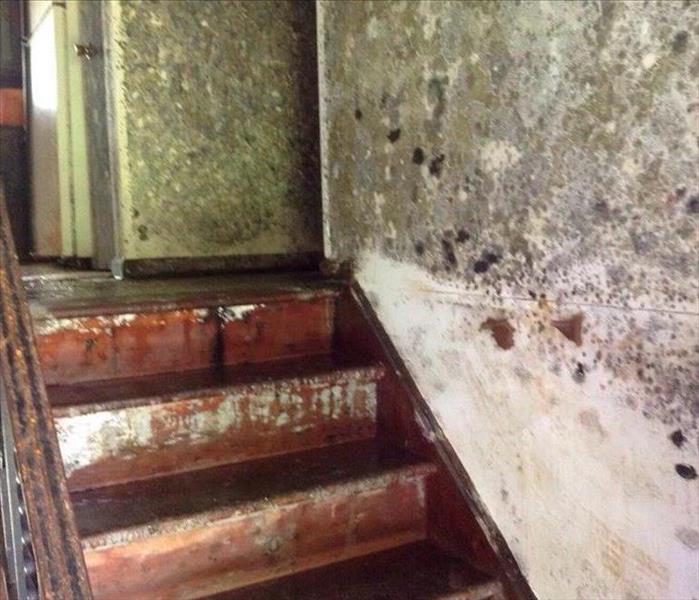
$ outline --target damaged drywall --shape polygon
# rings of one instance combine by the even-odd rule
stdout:
[[[290,254],[319,251],[321,243],[315,32],[314,4],[271,0],[255,2],[189,0],[174,2],[121,1],[105,3],[115,126],[114,139],[119,221],[118,234],[121,255],[128,259],[256,254]]]
[[[541,598],[698,598],[699,465],[699,2],[319,2],[321,116],[326,252],[336,259],[355,261],[357,275],[532,586]]]

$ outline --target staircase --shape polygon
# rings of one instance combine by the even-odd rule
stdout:
[[[397,397],[396,374],[388,371],[346,287],[314,276],[282,276],[119,282],[108,279],[27,282],[37,346],[53,412],[71,498],[94,596],[99,599],[165,599],[210,597],[240,599],[415,599],[456,598],[474,600],[505,598],[500,582],[471,565],[481,566],[462,508],[445,510],[444,473],[405,400]]]

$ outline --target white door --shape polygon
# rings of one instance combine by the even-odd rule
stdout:
[[[31,176],[33,253],[37,256],[90,259],[93,253],[92,219],[90,200],[82,70],[84,57],[80,57],[75,50],[75,44],[79,44],[79,2],[52,2],[48,0],[32,0],[27,4],[28,32],[29,87],[28,92],[30,167]]]

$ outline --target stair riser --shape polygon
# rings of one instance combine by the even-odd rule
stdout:
[[[375,435],[376,395],[376,369],[367,369],[239,387],[211,395],[155,402],[145,405],[111,409],[92,406],[87,414],[80,407],[54,410],[57,431],[70,490],[74,491],[184,470],[191,470],[289,452],[370,438]]]
[[[86,548],[85,555],[95,599],[157,599],[194,598],[244,586],[425,538],[424,476],[399,478],[380,488],[364,489],[355,481],[353,490],[325,497],[307,498],[285,506],[273,506],[251,514],[235,516],[189,530],[184,527],[172,528],[173,532],[114,546]]]
[[[331,344],[334,300],[328,297],[312,297],[304,300],[240,306],[205,308],[40,320],[36,324],[37,344],[45,380],[48,385],[208,368],[214,365],[231,365],[328,352]]]

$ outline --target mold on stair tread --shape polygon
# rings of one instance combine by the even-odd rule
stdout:
[[[375,442],[362,442],[321,449],[73,494],[74,507],[94,596],[100,598],[160,599],[197,598],[261,582],[397,546],[426,539],[426,478],[435,470],[432,465],[412,457],[381,450]]]
[[[253,586],[209,597],[207,600],[441,600],[494,600],[503,598],[501,584],[496,580],[466,564],[461,560],[445,553],[427,542],[418,542],[285,577]]]
[[[75,491],[164,474],[198,469],[272,455],[371,438],[376,434],[377,382],[382,374],[382,367],[360,366],[324,356],[315,358],[168,375],[84,383],[48,388],[70,491]]]
[[[79,531],[86,548],[122,543],[136,538],[205,525],[213,521],[237,514],[253,512],[317,496],[352,493],[357,489],[381,488],[389,481],[403,477],[417,477],[429,474],[435,469],[432,464],[389,448],[382,448],[379,442],[372,440],[364,442],[345,444],[219,467],[78,492],[71,495]]]

